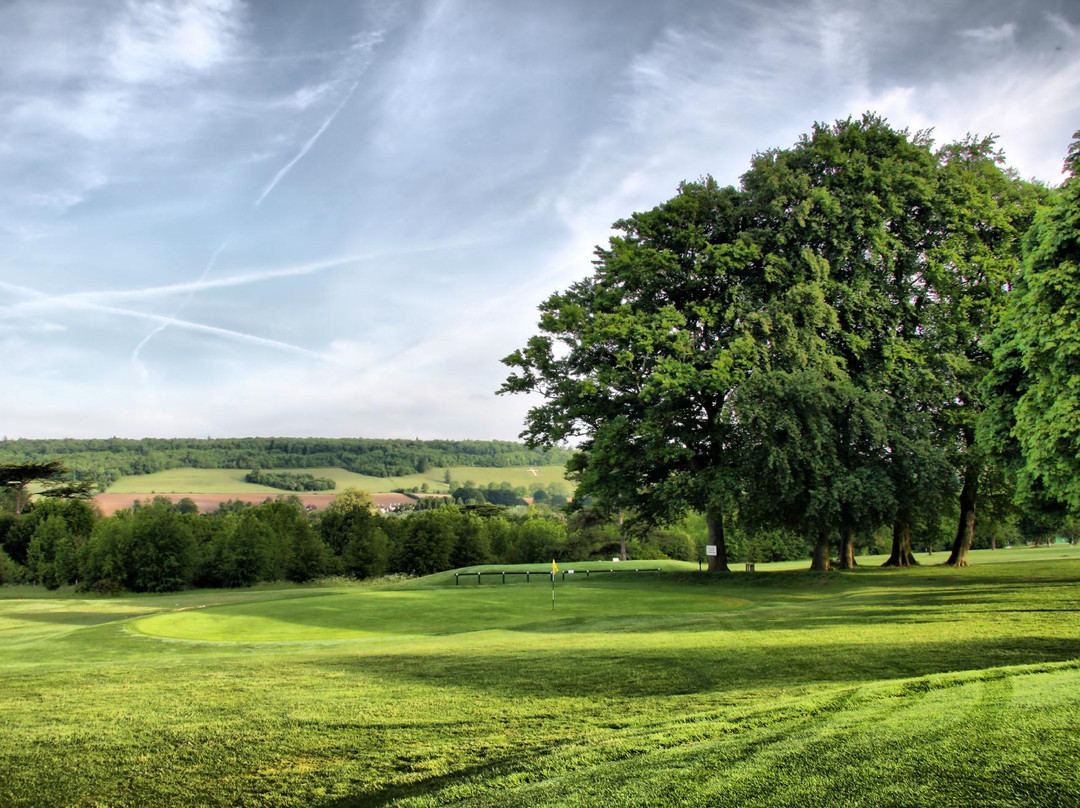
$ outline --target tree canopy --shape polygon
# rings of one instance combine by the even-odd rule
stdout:
[[[578,496],[647,523],[665,523],[692,509],[704,512],[718,555],[712,569],[724,569],[724,521],[799,531],[816,542],[813,567],[827,570],[833,543],[843,567],[853,566],[856,537],[882,525],[893,526],[892,565],[913,564],[911,526],[939,520],[945,501],[961,492],[953,563],[964,564],[971,542],[978,483],[990,460],[975,438],[985,405],[978,391],[991,366],[990,337],[1019,264],[1019,244],[1044,192],[1003,168],[992,138],[971,138],[936,149],[928,134],[895,130],[876,115],[815,126],[792,147],[757,154],[738,188],[722,188],[711,178],[680,185],[675,198],[616,223],[608,247],[597,248],[594,273],[540,304],[539,333],[503,361],[512,369],[500,393],[539,392],[545,402],[530,409],[522,437],[532,446],[574,445],[578,452],[568,467],[579,477]]]
[[[1076,132],[1065,162],[1069,177],[1053,195],[1024,238],[1022,271],[1011,293],[1008,309],[995,336],[995,360],[997,370],[987,386],[988,393],[998,397],[995,421],[989,427],[1000,453],[1019,461],[1021,498],[1031,506],[1042,507],[1057,502],[1075,513],[1080,511],[1080,131]]]
[[[68,498],[83,498],[92,494],[92,485],[87,481],[70,481],[68,467],[59,459],[40,462],[12,463],[0,463],[0,486],[10,492],[12,499],[12,508],[15,515],[20,514],[27,501],[29,487],[35,483],[41,486],[40,494],[47,497]]]

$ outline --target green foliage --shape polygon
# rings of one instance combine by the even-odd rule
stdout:
[[[246,482],[259,485],[264,485],[286,491],[321,491],[332,490],[336,488],[336,482],[328,478],[317,478],[310,474],[303,474],[263,471],[258,468],[253,468],[244,478]]]
[[[1030,508],[1038,508],[1045,499],[1064,503],[1073,513],[1080,512],[1080,327],[1080,159],[1080,132],[1076,133],[1066,164],[1071,175],[1052,197],[1050,206],[1040,214],[1025,238],[1023,271],[1012,294],[1009,312],[999,331],[996,358],[1002,366],[998,379],[998,393],[1004,393],[1005,403],[998,434],[1008,435],[998,445],[1014,440],[1021,458],[1022,495]]]
[[[188,584],[194,563],[194,534],[189,517],[176,514],[167,498],[157,498],[148,506],[136,510],[131,521],[130,543],[127,549],[128,588],[136,592],[165,592],[179,590]]]
[[[229,524],[229,528],[221,531],[215,536],[210,552],[209,574],[215,585],[229,587],[249,586],[267,577],[267,566],[268,547],[272,540],[271,529],[251,511],[248,511]]]
[[[0,585],[22,583],[28,579],[28,572],[24,567],[16,562],[0,547]]]
[[[681,185],[674,199],[618,222],[608,247],[597,249],[594,274],[540,304],[539,333],[503,361],[513,369],[500,393],[540,393],[545,403],[530,409],[523,435],[531,445],[549,446],[572,440],[581,448],[568,467],[579,483],[578,494],[595,506],[651,525],[669,523],[690,509],[704,512],[723,569],[724,518],[815,535],[814,568],[827,568],[830,536],[839,536],[841,567],[853,566],[855,546],[882,525],[894,526],[897,564],[910,564],[912,526],[937,520],[948,500],[960,492],[958,547],[967,543],[987,460],[975,437],[984,406],[978,387],[991,366],[987,342],[1019,260],[1019,239],[1038,206],[1043,190],[1003,170],[992,139],[969,139],[935,150],[928,134],[897,131],[876,115],[816,126],[792,147],[758,153],[738,188],[719,188],[711,178]]]
[[[761,257],[757,246],[743,235],[747,214],[740,193],[707,179],[681,185],[677,196],[649,212],[636,214],[614,225],[622,234],[611,239],[608,249],[598,248],[595,274],[541,303],[540,334],[503,361],[517,371],[509,376],[499,393],[540,393],[547,401],[529,411],[525,436],[530,445],[551,446],[579,437],[581,450],[571,467],[578,482],[578,494],[613,513],[630,508],[651,522],[671,522],[692,507],[722,519],[728,466],[738,434],[729,402],[732,392],[760,358],[761,319],[754,303],[755,263]]]
[[[451,559],[457,540],[457,531],[462,515],[458,509],[444,506],[434,510],[418,512],[410,517],[406,524],[402,552],[402,563],[405,572],[422,575],[433,573],[451,568]]]
[[[330,550],[340,556],[345,574],[360,578],[377,577],[387,573],[389,566],[389,540],[381,525],[382,521],[374,512],[370,496],[356,489],[347,489],[336,499],[322,516],[319,522],[319,530],[324,542]]]
[[[27,503],[27,487],[35,483],[44,485],[46,493],[53,492],[60,496],[84,495],[89,492],[87,487],[70,485],[67,479],[68,469],[62,461],[53,459],[45,461],[40,460],[34,461],[8,462],[0,463],[0,487],[8,492],[13,513],[18,516]]]

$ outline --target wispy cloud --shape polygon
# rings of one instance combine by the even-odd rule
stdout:
[[[330,360],[329,355],[278,340],[248,333],[183,319],[173,316],[101,304],[78,296],[67,296],[51,297],[28,287],[0,281],[0,286],[33,298],[35,302],[54,309],[99,313],[152,322],[165,326],[170,326],[253,345],[275,349],[316,358]]]
[[[136,368],[142,378],[146,379],[148,375],[147,370],[140,357],[143,350],[156,336],[166,330],[172,324],[168,322],[162,322],[147,334],[136,346],[132,352],[130,361]],[[221,254],[229,242],[223,241],[213,253],[197,282],[205,282]],[[181,303],[173,313],[173,317],[178,317],[184,306],[194,297],[194,290],[191,291],[185,301]]]
[[[679,181],[707,174],[736,183],[756,150],[790,145],[812,124],[874,109],[899,127],[935,127],[939,139],[993,131],[1020,172],[1053,180],[1080,111],[1080,17],[1064,0],[1027,0],[1023,15],[1001,2],[918,0],[774,0],[711,0],[515,3],[403,0],[300,4],[228,0],[9,0],[0,3],[0,406],[8,432],[111,434],[336,434],[510,437],[519,433],[524,401],[490,396],[504,374],[498,360],[534,333],[537,302],[590,270],[593,245],[606,242],[612,221],[671,197]]]
[[[373,56],[375,46],[382,41],[383,34],[379,30],[355,37],[342,68],[343,74],[353,80],[338,103],[317,129],[300,147],[296,154],[282,166],[256,199],[253,206],[258,208],[284,178],[311,150],[353,97],[361,84],[360,77],[370,64]],[[325,83],[310,90],[303,89],[292,97],[301,102],[300,108],[304,109],[317,98],[327,94],[333,83]]]
[[[21,317],[54,308],[62,308],[108,301],[137,301],[172,297],[177,295],[252,285],[272,280],[312,275],[350,265],[398,256],[442,252],[482,243],[477,240],[464,241],[451,241],[341,256],[284,267],[255,269],[215,278],[206,277],[208,270],[197,281],[123,290],[110,290],[52,295],[47,295],[28,288],[0,282],[0,286],[20,290],[32,299],[0,307],[0,318]]]
[[[110,51],[107,63],[109,74],[120,83],[130,85],[169,82],[193,72],[202,72],[221,64],[231,56],[240,23],[239,16],[242,6],[237,0],[183,0],[176,2],[150,0],[142,3],[128,2],[125,13],[110,26],[106,36]]]
[[[1016,32],[1017,27],[1016,23],[1009,22],[998,26],[989,26],[971,29],[967,29],[960,32],[962,37],[982,43],[999,43],[1013,40]]]
[[[1052,12],[1047,12],[1047,18],[1055,29],[1070,39],[1075,39],[1080,37],[1080,30],[1073,24],[1060,14]]]

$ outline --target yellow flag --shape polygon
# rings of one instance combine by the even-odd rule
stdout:
[[[552,561],[552,573],[556,573],[559,572],[558,568],[554,559]]]

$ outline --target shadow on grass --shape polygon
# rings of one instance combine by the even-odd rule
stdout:
[[[59,625],[92,626],[125,619],[131,615],[96,612],[60,611],[45,612],[19,612],[9,616],[15,620]]]
[[[470,783],[495,781],[499,777],[528,768],[520,752],[512,755],[457,769],[451,773],[427,777],[410,782],[388,786],[370,793],[350,796],[319,804],[324,808],[376,808],[410,798],[433,794],[455,786]],[[531,755],[546,754],[548,750],[532,750]]]
[[[557,647],[495,653],[461,651],[437,654],[371,655],[323,659],[313,665],[337,671],[354,667],[360,675],[377,677],[390,686],[402,683],[470,690],[510,698],[542,698],[623,699],[675,696],[733,690],[795,687],[824,684],[852,684],[1012,665],[1067,661],[1080,657],[1080,639],[1058,639],[1034,636],[1021,636],[1004,639],[967,639],[903,644],[848,641],[816,646],[802,639],[789,645],[743,646],[701,646],[619,652],[609,650],[569,652]]]
[[[557,635],[588,633],[611,634],[651,634],[721,632],[749,630],[796,631],[819,628],[871,633],[892,626],[951,623],[977,613],[1080,612],[1080,589],[1071,582],[1057,581],[1029,583],[1006,577],[997,582],[905,577],[854,576],[870,584],[865,586],[837,576],[785,572],[786,583],[766,580],[772,576],[743,576],[740,586],[715,586],[707,576],[690,576],[685,580],[658,580],[643,587],[623,583],[602,585],[576,584],[560,589],[559,612],[550,611],[544,596],[526,610],[519,591],[496,586],[443,593],[433,602],[421,592],[394,593],[400,603],[381,600],[373,610],[362,600],[341,601],[339,595],[327,595],[325,607],[312,600],[269,604],[258,601],[228,604],[215,614],[264,618],[309,629],[353,630],[364,633],[446,636],[496,629],[522,634]],[[307,631],[299,637],[319,638]]]

